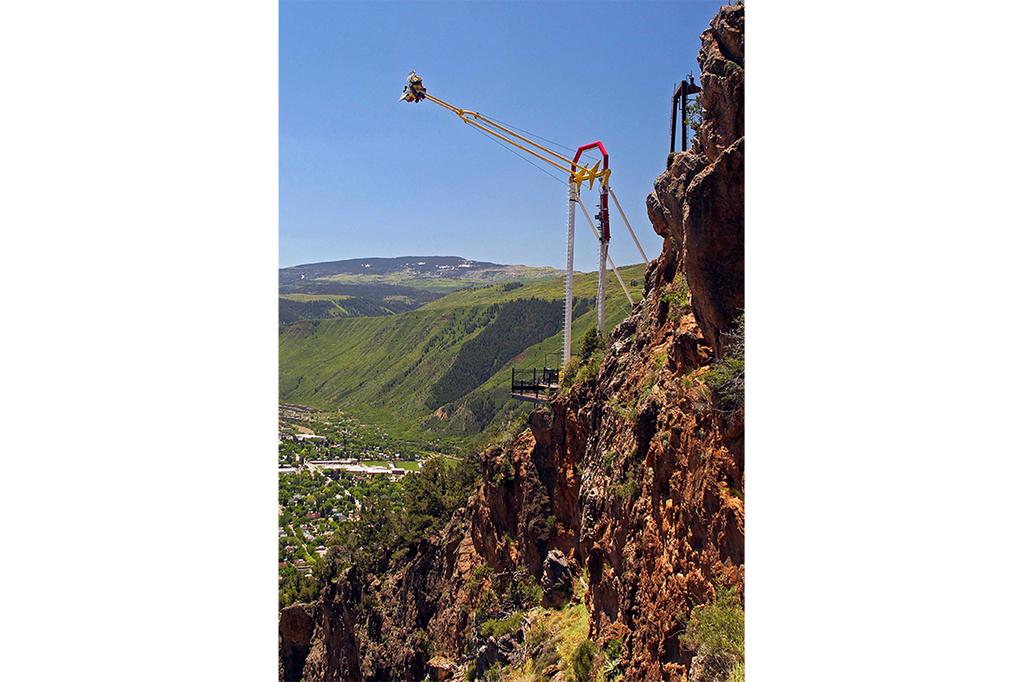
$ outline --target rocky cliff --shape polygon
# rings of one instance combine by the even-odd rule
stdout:
[[[664,238],[662,253],[647,269],[644,297],[630,316],[609,335],[606,348],[568,391],[531,415],[528,430],[483,454],[483,484],[441,532],[423,539],[405,566],[382,576],[359,575],[351,569],[326,587],[316,604],[292,608],[281,618],[282,678],[316,680],[446,679],[466,671],[479,676],[498,665],[519,666],[545,643],[529,643],[530,593],[552,610],[575,598],[586,605],[588,638],[601,648],[615,642],[615,675],[627,680],[722,679],[682,637],[690,610],[733,586],[742,594],[744,578],[744,423],[742,403],[723,401],[710,379],[735,344],[736,326],[743,310],[743,5],[723,7],[703,35],[699,58],[705,115],[692,149],[675,155],[647,200],[652,227]],[[535,669],[539,678],[573,675],[554,665]],[[481,627],[484,614],[498,625]]]

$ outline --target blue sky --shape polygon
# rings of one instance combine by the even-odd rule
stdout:
[[[415,68],[433,95],[573,147],[601,138],[610,152],[613,187],[651,258],[660,251],[660,240],[650,227],[644,203],[655,176],[665,168],[672,84],[696,69],[699,36],[721,2],[371,2],[285,1],[280,6],[280,265],[372,256],[457,255],[476,260],[564,267],[567,187],[460,122],[456,116],[429,102],[413,104],[397,101],[408,72]],[[611,255],[619,266],[641,260],[613,207]],[[575,269],[596,270],[597,243],[578,216]],[[597,190],[582,195],[593,215]]]

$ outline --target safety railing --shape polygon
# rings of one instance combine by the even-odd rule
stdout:
[[[513,396],[531,397],[535,399],[541,399],[545,397],[553,390],[558,389],[559,373],[559,368],[545,368],[512,369],[511,392]]]

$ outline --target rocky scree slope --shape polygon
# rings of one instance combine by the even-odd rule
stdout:
[[[699,55],[705,115],[693,149],[675,155],[647,201],[653,227],[664,239],[662,252],[646,273],[644,299],[611,334],[596,376],[578,383],[546,408],[532,412],[527,429],[512,441],[484,452],[483,483],[441,533],[422,539],[410,561],[384,576],[359,575],[351,569],[327,586],[316,604],[291,606],[281,613],[282,678],[314,680],[445,679],[466,671],[478,676],[495,664],[514,664],[527,655],[522,629],[503,638],[484,637],[480,625],[484,617],[512,613],[517,603],[493,604],[493,593],[514,594],[515,581],[542,585],[544,605],[557,606],[568,598],[570,582],[584,580],[590,639],[600,645],[619,641],[621,678],[628,680],[720,680],[680,638],[691,608],[711,601],[716,591],[735,586],[742,595],[744,580],[744,422],[742,406],[724,410],[705,380],[727,350],[731,331],[743,308],[743,5],[723,7],[703,36]],[[549,670],[558,679],[567,672]]]

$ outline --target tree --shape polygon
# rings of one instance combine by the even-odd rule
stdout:
[[[702,115],[701,96],[699,92],[694,96],[694,99],[686,104],[684,115],[684,124],[690,128],[697,135],[699,132],[702,121]]]
[[[745,324],[743,313],[734,321],[733,330],[724,334],[726,341],[723,355],[712,366],[711,370],[705,376],[705,381],[712,392],[718,408],[725,412],[732,412],[743,408],[745,383]]]
[[[606,343],[604,338],[595,327],[588,330],[584,336],[581,345],[580,355],[581,359],[581,363],[586,363],[596,352],[604,349]]]

